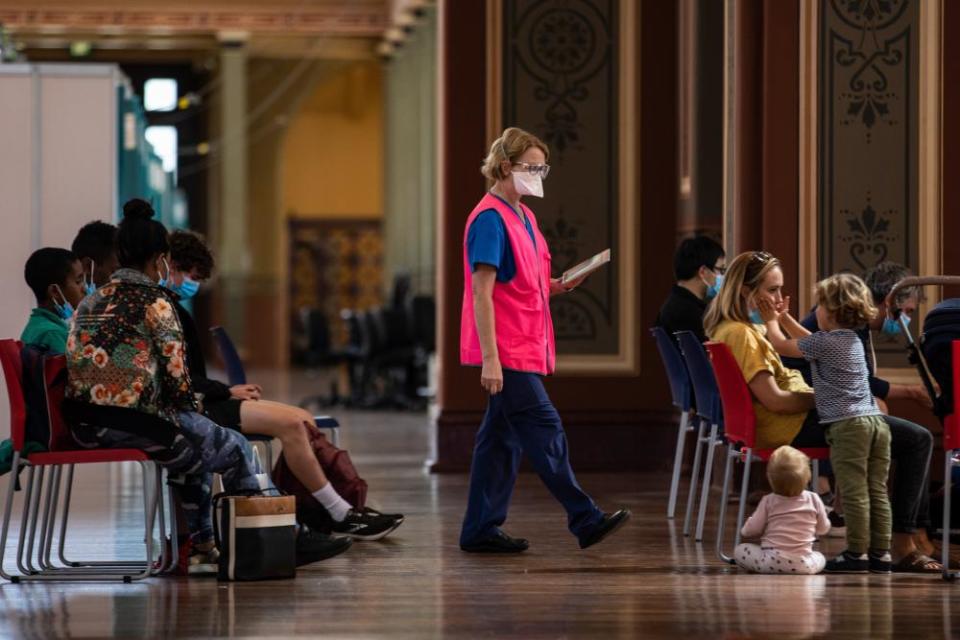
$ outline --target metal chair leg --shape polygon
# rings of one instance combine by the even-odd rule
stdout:
[[[692,471],[684,522],[683,533],[684,536],[689,536],[691,527],[691,523],[697,490],[697,485],[699,480],[700,466],[702,446],[704,438],[705,424],[704,420],[699,420],[699,426],[695,443],[695,451]]]
[[[953,451],[947,450],[944,454],[944,488],[942,542],[942,556],[941,563],[943,568],[942,573],[942,577],[945,581],[952,582],[957,578],[960,573],[950,571],[949,566],[950,535],[951,519],[951,489],[953,461]]]
[[[178,527],[176,513],[177,512],[173,489],[168,486],[161,480],[161,487],[166,495],[169,507],[170,536],[169,537],[170,543],[169,547],[170,553],[165,567],[163,573],[171,573],[177,568],[179,560],[178,535]]]
[[[812,472],[811,479],[812,487],[812,491],[819,494],[819,480],[820,474],[819,470],[820,466],[819,464],[820,460],[815,459],[811,461]]]
[[[75,465],[67,465],[64,493],[64,502],[61,517],[61,526],[60,537],[58,547],[58,554],[60,562],[65,566],[79,566],[65,558],[65,545],[68,522],[72,493],[72,487]]]
[[[3,516],[2,527],[0,530],[0,578],[13,582],[17,582],[17,577],[6,573],[3,568],[3,563],[5,556],[6,545],[12,513],[14,494],[20,462],[20,452],[14,452],[12,463]]]
[[[153,470],[151,462],[139,462],[141,467],[144,493],[146,562],[142,572],[137,575],[124,575],[123,581],[128,582],[145,578],[151,576],[153,561],[153,536],[154,520],[157,511],[158,491],[150,491],[150,480]]]
[[[728,445],[726,452],[726,458],[718,519],[718,530],[716,540],[716,551],[717,555],[720,560],[729,564],[734,564],[734,559],[724,554],[722,546],[723,542],[727,504],[729,497],[729,490],[732,474],[734,458],[738,455],[733,445]]]
[[[707,456],[704,468],[702,487],[696,528],[695,539],[698,542],[702,541],[705,518],[710,495],[714,456],[717,443],[718,425],[713,423],[707,445]]]
[[[744,522],[747,498],[749,489],[749,481],[753,458],[751,449],[747,447],[744,451],[744,458],[743,462],[744,466],[740,502],[738,509],[738,515],[735,536],[734,548],[740,544],[741,536],[741,531]]]
[[[681,473],[686,436],[688,430],[689,412],[685,411],[681,414],[679,426],[671,481],[669,498],[668,502],[667,517],[670,519],[674,519],[679,488],[679,484]],[[338,429],[333,429],[332,431],[335,435]]]
[[[40,500],[42,496],[45,472],[45,467],[36,468],[36,477],[35,492],[32,496],[29,518],[29,530],[27,534],[27,545],[24,560],[27,569],[26,573],[33,574],[39,571],[33,564],[33,552],[36,535],[36,530],[40,512]]]
[[[59,501],[62,467],[54,466],[51,471],[49,485],[48,507],[44,517],[44,522],[41,533],[41,548],[38,554],[38,562],[43,570],[50,570],[56,568],[51,561],[51,554],[54,532],[56,525],[56,512]]]
[[[33,484],[35,479],[36,467],[27,466],[27,478],[23,487],[23,507],[19,530],[16,560],[18,570],[23,574],[29,574],[30,570],[24,565],[23,553],[25,549],[26,535],[30,519],[31,507],[33,495]]]

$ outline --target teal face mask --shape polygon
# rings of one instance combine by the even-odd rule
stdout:
[[[886,317],[882,326],[881,331],[884,334],[894,336],[900,335],[902,332],[902,328],[900,322],[889,317]],[[909,326],[911,320],[910,316],[904,313],[900,313],[904,319],[904,325]]]
[[[719,293],[723,280],[724,276],[722,275],[717,275],[714,284],[710,285],[707,285],[706,292],[706,299],[709,300],[717,296]]]
[[[196,295],[200,287],[199,283],[186,276],[184,276],[182,283],[178,285],[172,284],[169,289],[180,296],[181,299],[189,299]]]
[[[55,285],[57,290],[63,301],[63,304],[59,303],[55,300],[53,300],[56,310],[61,319],[67,321],[74,315],[74,309],[70,302],[66,300],[65,296],[64,296],[60,287]]]

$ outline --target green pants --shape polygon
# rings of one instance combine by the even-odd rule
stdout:
[[[826,439],[830,447],[830,458],[836,481],[841,493],[847,530],[847,547],[849,551],[863,554],[869,549],[884,550],[890,549],[891,533],[891,512],[887,490],[887,484],[890,462],[890,446],[891,438],[888,424],[879,415],[847,419],[830,424],[826,431]]]

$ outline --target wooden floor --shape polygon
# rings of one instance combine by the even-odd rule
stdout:
[[[23,638],[82,637],[270,637],[321,636],[355,638],[411,638],[812,637],[817,636],[869,638],[960,636],[960,584],[946,585],[938,577],[860,576],[767,577],[740,574],[715,560],[710,539],[702,546],[685,539],[664,516],[666,475],[581,475],[581,482],[605,508],[628,506],[635,518],[613,538],[584,552],[566,531],[563,513],[533,475],[521,477],[506,530],[531,539],[531,550],[519,556],[479,556],[460,553],[456,541],[466,493],[465,476],[431,476],[422,470],[429,453],[426,415],[340,412],[346,444],[370,485],[373,504],[408,514],[406,523],[384,542],[355,544],[345,555],[302,569],[295,581],[229,584],[209,579],[158,578],[135,584],[0,584],[0,637]],[[82,472],[77,481],[69,549],[86,556],[131,551],[135,542],[137,485],[132,470],[117,466]],[[832,540],[825,551],[838,551],[841,543]]]

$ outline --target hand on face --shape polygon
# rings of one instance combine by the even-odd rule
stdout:
[[[764,322],[767,323],[779,320],[783,315],[789,313],[789,306],[790,298],[787,296],[778,300],[774,300],[767,297],[757,297],[756,302],[758,310]]]

